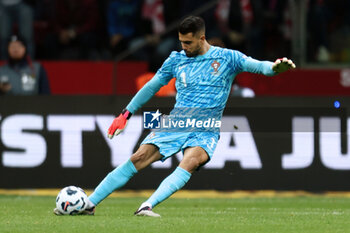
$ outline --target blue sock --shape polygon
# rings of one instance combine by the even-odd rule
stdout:
[[[95,205],[99,204],[99,203],[115,190],[125,185],[129,180],[131,178],[137,173],[137,171],[130,159],[129,160],[125,162],[116,168],[105,177],[102,181],[96,188],[93,193],[89,196],[89,200]]]
[[[166,179],[164,179],[158,188],[146,202],[151,204],[152,208],[163,201],[169,197],[174,193],[180,189],[187,183],[191,176],[191,173],[190,173],[182,168],[181,167],[177,167],[173,173],[169,175]]]

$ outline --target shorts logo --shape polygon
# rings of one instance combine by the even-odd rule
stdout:
[[[155,136],[155,133],[153,132],[150,134],[149,134],[148,138],[151,139]]]
[[[161,126],[161,120],[160,116],[162,115],[159,111],[159,110],[155,111],[145,112],[143,114],[143,118],[144,128],[147,129],[159,129]]]
[[[214,138],[211,138],[211,140],[212,140],[210,145],[209,146],[212,150],[214,146],[214,145],[216,142]]]

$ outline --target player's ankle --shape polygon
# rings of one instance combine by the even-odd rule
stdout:
[[[144,208],[145,207],[150,207],[152,210],[152,204],[148,202],[143,202],[139,208],[140,209]]]
[[[90,199],[88,199],[87,204],[87,209],[95,207],[95,204],[93,202],[92,203]]]

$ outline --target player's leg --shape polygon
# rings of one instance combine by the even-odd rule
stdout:
[[[162,158],[157,147],[153,145],[147,144],[145,145],[141,145],[137,151],[133,154],[129,160],[120,165],[108,174],[96,188],[93,193],[89,197],[89,201],[85,210],[82,214],[87,215],[93,215],[95,210],[95,206],[103,200],[115,190],[120,188],[126,184],[136,173],[149,165],[154,162]],[[59,211],[55,207],[54,212],[56,215],[60,215]]]
[[[202,147],[197,146],[195,147],[189,147],[184,150],[184,157],[178,166],[192,174],[193,173],[201,166],[206,163],[209,159],[209,157],[207,153]]]
[[[140,207],[135,213],[135,215],[142,216],[148,216],[159,217],[159,215],[154,213],[150,210],[163,201],[169,197],[174,193],[180,189],[187,183],[190,178],[192,173],[199,167],[204,164],[208,161],[209,157],[207,153],[203,148],[197,146],[195,147],[189,147],[184,150],[184,156],[178,167],[176,168],[174,172],[164,179],[158,188],[147,201],[143,203]]]
[[[141,145],[137,151],[133,154],[129,160],[120,165],[108,174],[96,188],[94,192],[89,196],[89,200],[91,201],[93,205],[97,205],[111,193],[115,190],[120,188],[123,186],[139,171],[155,161],[160,160],[161,156],[157,147],[153,145]]]

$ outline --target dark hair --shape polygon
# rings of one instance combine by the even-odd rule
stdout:
[[[12,35],[8,40],[8,47],[6,48],[9,48],[9,45],[13,42],[19,42],[26,48],[22,59],[20,59],[20,61],[26,61],[30,67],[32,71],[33,75],[35,73],[34,70],[33,63],[31,59],[28,54],[27,48],[27,44],[26,42],[21,36],[17,35]],[[7,59],[10,66],[17,64],[19,60],[18,60],[14,60],[10,55],[8,50],[7,53],[8,57]]]
[[[200,17],[194,16],[188,16],[182,21],[178,27],[178,32],[182,34],[193,33],[193,35],[197,34],[198,32],[203,31],[205,32],[205,24],[204,20]]]
[[[23,43],[21,44],[25,47],[27,47],[26,41],[21,36],[17,35],[12,35],[8,40],[8,47],[10,43],[13,42],[17,41],[18,42]]]

